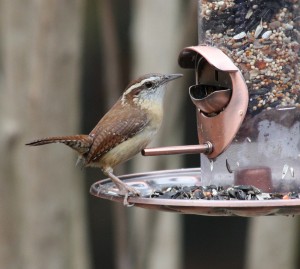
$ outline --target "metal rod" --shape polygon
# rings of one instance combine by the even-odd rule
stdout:
[[[167,147],[149,148],[143,149],[141,152],[143,156],[151,156],[164,155],[185,154],[198,154],[202,153],[207,154],[211,153],[213,148],[212,144],[210,142],[206,142],[206,143],[199,145],[194,145],[174,146]]]

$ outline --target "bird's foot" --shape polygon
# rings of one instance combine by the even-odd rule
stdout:
[[[127,185],[123,186],[117,186],[117,191],[115,187],[110,187],[108,188],[104,185],[99,185],[98,190],[98,195],[101,193],[112,194],[114,193],[120,196],[124,196],[123,205],[129,207],[131,207],[135,205],[128,202],[128,198],[130,197],[139,196],[140,194],[140,192],[134,188]]]
[[[122,196],[124,196],[123,205],[129,207],[135,206],[133,205],[135,204],[131,204],[128,202],[128,198],[131,196],[139,196],[140,194],[140,192],[136,189],[132,187],[127,185],[128,184],[121,185],[123,186],[118,186],[119,189],[118,194]]]
[[[129,196],[139,196],[140,194],[140,192],[136,189],[128,185],[121,180],[116,176],[113,173],[112,169],[109,167],[103,170],[104,174],[105,174],[111,178],[111,179],[115,184],[119,190],[118,193],[119,195],[124,196],[124,200],[123,202],[124,206],[133,206],[129,204],[128,199]]]

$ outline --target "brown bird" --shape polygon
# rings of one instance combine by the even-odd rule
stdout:
[[[62,143],[77,151],[79,155],[77,163],[81,162],[83,167],[98,167],[102,169],[103,173],[113,181],[119,190],[118,195],[124,196],[124,205],[129,205],[127,200],[129,195],[138,195],[139,193],[136,189],[127,185],[118,178],[112,171],[115,166],[128,160],[138,153],[148,145],[161,126],[163,115],[163,101],[167,83],[182,76],[182,74],[171,74],[167,75],[151,73],[132,81],[127,87],[120,98],[98,123],[89,135],[83,135],[61,136],[42,138],[26,144],[32,146],[36,146],[54,143]]]

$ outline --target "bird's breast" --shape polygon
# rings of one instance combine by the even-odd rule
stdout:
[[[149,144],[153,138],[153,136],[157,133],[157,129],[150,125],[146,126],[142,131],[131,138],[121,143],[102,156],[99,160],[99,166],[103,168],[108,167],[112,168],[119,164],[124,162],[130,159],[137,154]]]
[[[146,110],[145,108],[148,119],[149,124],[149,128],[153,128],[157,130],[160,128],[162,122],[163,116],[163,109],[162,105],[155,103],[152,102],[146,106],[145,104]]]

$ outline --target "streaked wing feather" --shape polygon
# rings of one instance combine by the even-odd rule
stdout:
[[[123,107],[119,108],[114,106],[101,120],[90,134],[90,135],[94,137],[94,141],[92,146],[86,158],[86,163],[94,162],[96,161],[107,152],[117,145],[127,140],[132,137],[136,134],[143,130],[143,129],[147,123],[147,117],[146,113],[140,110],[131,109],[124,111]]]

